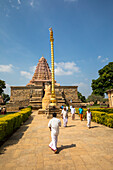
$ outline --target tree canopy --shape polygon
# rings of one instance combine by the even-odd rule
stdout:
[[[103,96],[91,94],[92,95],[88,96],[87,100],[88,102],[92,102],[93,101],[96,105],[97,103],[97,101],[104,102],[109,99],[105,99]]]
[[[86,102],[86,100],[85,96],[81,96],[83,95],[79,92],[78,93],[78,97],[82,102]]]
[[[5,81],[1,80],[0,81],[0,94],[3,98],[4,102],[5,103],[10,100],[10,99],[9,95],[4,93],[4,89],[6,88]]]
[[[92,94],[103,96],[105,95],[103,94],[107,91],[105,90],[112,89],[113,89],[113,62],[110,62],[109,64],[105,66],[101,69],[98,71],[99,75],[99,78],[95,80],[92,80],[92,84],[91,86],[93,91]]]
[[[4,102],[5,103],[10,100],[10,98],[8,94],[2,93],[2,95]]]
[[[1,95],[6,87],[5,82],[6,81],[0,80],[0,95]]]

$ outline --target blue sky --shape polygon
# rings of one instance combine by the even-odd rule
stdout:
[[[104,67],[108,63],[113,61],[113,0],[0,0],[0,78],[6,82],[7,88],[5,92],[10,94],[9,86],[21,86],[26,85],[33,76],[34,70],[37,64],[39,59],[43,56],[47,59],[49,66],[51,67],[50,47],[49,34],[49,28],[52,27],[54,35],[54,46],[55,68],[55,77],[56,81],[62,85],[78,85],[78,91],[87,97],[92,92],[91,87],[92,79],[98,79],[98,70]]]

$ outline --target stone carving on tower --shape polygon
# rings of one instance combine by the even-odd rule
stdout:
[[[26,85],[28,86],[32,85],[36,86],[43,82],[43,83],[46,82],[51,82],[52,80],[51,71],[48,64],[46,59],[42,56],[39,61],[36,67],[34,75],[33,76],[31,81],[30,79],[30,82]]]

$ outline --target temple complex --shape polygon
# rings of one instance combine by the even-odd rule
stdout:
[[[53,36],[53,32],[52,28],[49,29],[50,33],[51,53],[51,71],[50,69],[46,59],[42,56],[39,61],[36,67],[35,72],[32,78],[29,83],[25,86],[15,86],[11,87],[11,92],[10,101],[8,105],[7,106],[7,111],[18,111],[20,108],[25,107],[29,105],[33,107],[33,109],[43,109],[39,112],[43,112],[42,110],[47,111],[48,115],[51,111],[52,113],[56,106],[56,112],[58,111],[59,113],[59,109],[61,105],[74,105],[75,107],[80,105],[81,101],[78,99],[77,86],[60,86],[60,84],[57,84],[54,78],[54,47],[53,49],[54,43],[53,45],[54,40]]]
[[[50,91],[47,90],[51,89],[51,84],[52,83],[51,76],[51,71],[48,64],[46,59],[42,56],[39,60],[39,61],[36,67],[35,72],[32,78],[29,83],[25,86],[11,86],[11,92],[10,101],[8,105],[7,106],[7,110],[10,111],[18,111],[20,107],[24,107],[29,105],[36,109],[42,108],[42,99],[46,104],[47,100],[45,99],[50,98]],[[59,106],[67,104],[70,105],[79,106],[81,102],[78,98],[77,90],[77,86],[60,86],[60,84],[57,84],[55,80],[55,92],[57,104]],[[71,100],[71,104],[70,102]],[[48,93],[45,93],[46,92]],[[45,96],[47,97],[44,97]]]

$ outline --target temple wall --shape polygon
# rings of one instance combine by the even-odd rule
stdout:
[[[21,101],[17,101],[13,103],[8,103],[7,106],[7,110],[8,112],[12,112],[13,111],[14,112],[18,111],[20,107],[21,107],[21,108],[26,106],[26,108],[29,104],[29,100],[25,100]]]
[[[109,90],[107,91],[109,103],[109,107],[113,107],[113,90]]]
[[[77,100],[78,99],[77,88],[76,86],[73,87],[72,85],[71,87],[69,86],[64,88],[64,92],[66,99],[70,100],[74,101],[72,100]]]
[[[66,100],[71,101],[69,100],[75,101],[76,100],[77,101],[78,100],[77,87],[78,86],[57,86],[59,87],[55,87],[55,92],[57,96],[58,91],[59,93],[63,93],[66,99]]]
[[[10,103],[7,106],[7,110],[10,111],[15,111],[19,110],[19,107],[27,106],[30,105],[34,107],[41,108],[42,106],[42,99],[44,96],[44,86],[12,86],[11,89]],[[55,92],[57,101],[59,106],[66,104],[66,103],[71,104],[70,101],[71,100],[72,100],[72,104],[75,106],[79,105],[80,101],[81,102],[78,98],[77,90],[77,86],[55,86]]]
[[[34,97],[37,96],[41,97],[42,96],[42,92],[43,90],[41,86],[39,87],[34,86],[36,87],[32,86],[34,87],[23,86],[17,87],[19,86],[15,87],[17,86],[13,87],[11,87],[11,93],[10,102],[14,102],[19,101],[29,100],[33,95]]]
[[[24,107],[29,105],[31,99],[32,101],[32,99],[36,100],[35,97],[39,97],[37,98],[40,99],[42,98],[43,90],[43,86],[30,86],[32,87],[26,86],[12,86],[11,88],[11,92],[10,101],[7,105],[7,110],[8,112],[13,111],[18,111],[20,107]]]
[[[11,98],[10,96],[11,99],[10,100],[11,102],[22,101],[30,98],[30,93],[31,89],[26,88],[22,87],[18,88],[20,87],[11,87]]]
[[[11,97],[10,97],[11,99],[10,100],[11,102],[22,101],[30,99],[31,96],[33,96],[36,97],[34,96],[42,97],[43,93],[43,87],[41,86],[39,87],[35,86],[31,87],[27,86],[22,86],[18,87],[14,86],[15,87],[11,87]],[[77,87],[78,86],[56,86],[55,89],[56,96],[59,96],[57,95],[61,96],[63,93],[65,97],[67,100],[78,100]]]

